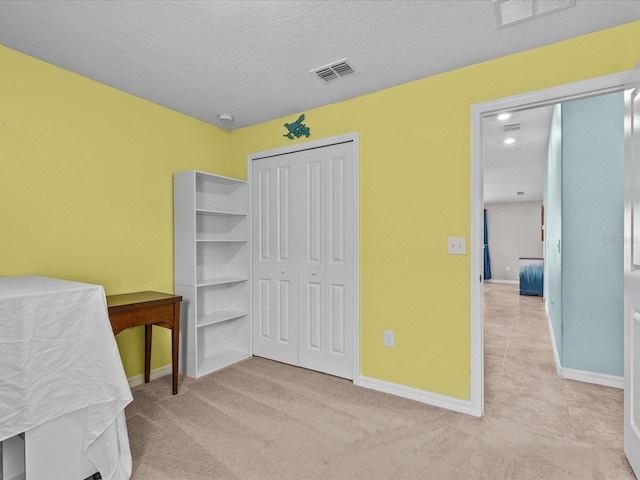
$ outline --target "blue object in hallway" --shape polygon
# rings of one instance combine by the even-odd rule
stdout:
[[[524,258],[524,257],[520,259],[520,295],[536,295],[542,297],[543,295],[543,258]]]
[[[491,273],[490,260],[488,246],[487,218],[487,212],[484,208],[484,281],[491,279]]]

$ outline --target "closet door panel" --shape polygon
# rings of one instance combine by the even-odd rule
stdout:
[[[271,191],[271,170],[266,168],[262,168],[257,171],[257,178],[258,192],[254,199],[257,203],[257,217],[254,222],[254,234],[257,233],[256,244],[259,256],[259,261],[268,265],[271,259],[271,219],[272,213],[270,209]],[[257,230],[255,225],[257,222]]]
[[[298,276],[295,246],[292,229],[292,198],[291,167],[280,157],[255,160],[252,167],[253,183],[253,268],[252,278],[253,292],[253,354],[286,363],[298,365],[298,335],[297,320],[298,298]]]
[[[276,319],[278,327],[278,341],[283,344],[288,345],[291,343],[291,300],[291,283],[287,280],[279,280],[277,287],[277,298],[278,302],[277,306]]]
[[[269,341],[271,338],[271,279],[259,278],[258,281],[258,286],[257,295],[254,295],[255,300],[257,300],[257,308],[254,309],[254,318],[256,319],[258,327],[255,332],[259,334],[259,339]]]
[[[291,168],[288,166],[278,166],[276,170],[277,174],[277,203],[276,212],[278,261],[282,263],[291,263],[291,243],[292,239],[291,224]]]
[[[277,286],[275,294],[277,299],[277,310],[275,316],[275,320],[277,324],[278,343],[288,346],[292,350],[297,348],[297,323],[292,325],[292,316],[296,317],[294,308],[297,304],[297,299],[292,298],[292,290],[297,293],[297,265],[293,262],[291,246],[294,241],[291,222],[292,217],[291,196],[291,166],[279,164],[276,168],[276,195],[277,199],[276,210],[276,240],[277,264],[279,269]],[[290,362],[297,365],[297,353],[290,352]],[[292,327],[295,334],[293,336]]]
[[[345,209],[347,208],[345,200],[345,157],[329,158],[328,166],[329,170],[328,174],[329,182],[328,187],[329,193],[327,197],[328,205],[327,239],[328,241],[328,261],[332,264],[345,264],[346,241],[345,236]]]
[[[306,285],[305,292],[315,292],[314,298],[309,293],[301,295],[303,317],[300,331],[308,339],[319,337],[316,348],[308,341],[306,348],[300,348],[300,366],[347,378],[353,378],[354,356],[354,342],[353,325],[355,321],[353,258],[355,250],[353,233],[349,234],[355,227],[355,198],[353,185],[355,172],[355,158],[349,158],[352,145],[337,145],[309,152],[307,160],[305,183],[308,187],[305,197],[303,214],[307,217],[304,246],[300,256],[306,260],[301,265],[301,281]],[[315,237],[316,231],[314,227],[320,225],[319,239]],[[308,312],[316,313],[320,318],[310,316]],[[319,255],[314,248],[319,245],[320,249]],[[317,284],[313,290],[307,286]]]
[[[321,149],[302,152],[299,157],[303,167],[302,172],[304,189],[301,193],[300,204],[300,217],[305,220],[302,224],[300,274],[301,289],[300,304],[300,366],[318,370],[317,360],[322,356],[322,351],[326,349],[326,326],[324,270],[325,250],[325,236],[326,226],[325,211],[326,207],[325,168]]]
[[[346,314],[345,307],[345,290],[344,285],[340,285],[330,284],[327,289],[328,295],[328,312],[329,316],[328,320],[329,332],[329,346],[331,354],[345,356],[345,318]]]
[[[310,350],[320,351],[322,347],[322,285],[316,282],[309,281],[306,285],[306,310],[303,315],[306,322],[304,328],[306,332],[306,348]]]
[[[324,241],[324,199],[322,171],[321,159],[313,158],[306,165],[306,169],[305,209],[303,216],[306,220],[306,230],[304,238],[306,239],[306,247],[304,250],[306,258],[306,262],[310,264],[319,264],[323,261]]]
[[[355,343],[354,333],[355,315],[355,229],[357,228],[355,210],[356,206],[355,189],[355,159],[351,145],[342,145],[328,152],[326,160],[327,178],[327,259],[325,265],[325,277],[327,292],[328,333],[329,343],[324,362],[333,375],[352,379],[354,375]]]
[[[355,197],[354,192],[355,172],[354,159],[349,157],[349,148],[335,152],[327,158],[327,230],[327,259],[325,271],[327,287],[327,304],[329,335],[330,342],[328,356],[336,375],[352,378],[354,355],[354,338],[353,329],[355,306],[354,268],[355,256],[355,237],[353,228],[347,228],[348,225],[355,225]]]
[[[270,209],[271,191],[271,169],[261,168],[254,172],[255,183],[258,187],[253,199],[255,205],[253,223],[253,269],[253,312],[254,324],[257,328],[253,329],[254,337],[257,335],[258,342],[254,339],[254,351],[257,345],[259,349],[262,342],[270,342],[272,335],[272,316],[271,299],[272,295],[271,250],[271,221],[272,213]]]

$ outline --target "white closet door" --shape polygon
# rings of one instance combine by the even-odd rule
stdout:
[[[252,166],[252,221],[253,249],[252,278],[253,354],[298,366],[298,266],[295,234],[292,230],[292,222],[299,223],[292,218],[294,212],[292,208],[292,169],[287,156],[255,160]]]
[[[355,273],[355,190],[354,186],[355,162],[352,144],[341,144],[319,149],[306,151],[300,160],[304,164],[303,199],[298,205],[303,209],[301,216],[303,221],[300,243],[300,317],[299,330],[300,366],[342,377],[352,379],[354,375]]]
[[[252,162],[253,273],[252,278],[253,326],[253,355],[264,357],[350,379],[354,379],[355,339],[355,286],[356,244],[355,152],[353,142],[340,144],[258,159]]]

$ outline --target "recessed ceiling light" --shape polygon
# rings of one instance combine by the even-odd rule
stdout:
[[[511,116],[511,114],[507,113],[502,113],[497,116],[497,119],[503,121],[509,119]]]
[[[516,141],[515,140],[514,138],[508,138],[504,140],[503,139],[503,143],[508,144],[512,144]]]

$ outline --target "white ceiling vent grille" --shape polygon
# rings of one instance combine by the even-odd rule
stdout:
[[[498,29],[532,19],[543,15],[567,8],[575,6],[575,0],[493,0],[494,7]]]
[[[352,65],[349,60],[345,58],[334,63],[310,70],[310,72],[325,82],[333,81],[357,73],[356,69]]]
[[[505,133],[509,133],[518,132],[523,130],[523,124],[521,123],[514,123],[510,124],[507,124],[503,125],[503,132]]]

